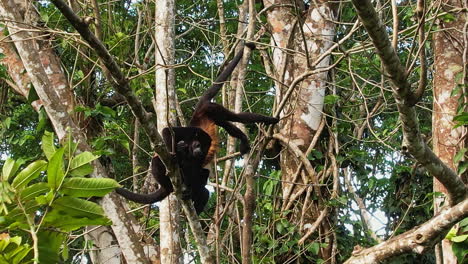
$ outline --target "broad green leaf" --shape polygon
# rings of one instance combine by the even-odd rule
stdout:
[[[73,197],[61,197],[52,203],[52,208],[62,211],[66,214],[77,217],[85,217],[89,218],[94,219],[104,216],[104,211],[100,206],[95,203],[81,199]]]
[[[454,227],[453,226],[447,234],[445,238],[449,240],[450,240],[454,237],[455,237],[457,233],[457,229]]]
[[[84,152],[77,155],[71,160],[70,165],[70,170],[73,170],[78,168],[91,162],[92,161],[96,160],[100,156],[96,156],[89,152]]]
[[[14,236],[16,237],[11,237],[10,240],[11,242],[17,244],[17,245],[21,245],[22,239],[20,236]]]
[[[6,258],[1,255],[0,256],[0,264],[11,264]]]
[[[14,160],[8,157],[4,164],[2,171],[2,179],[3,181],[7,181],[15,174],[18,169],[20,165]]]
[[[18,246],[12,248],[11,246],[8,251],[4,255],[7,259],[12,260],[15,256],[15,255],[19,253],[23,250],[24,250],[24,246],[20,245],[16,245]],[[10,262],[14,263],[13,261]]]
[[[69,259],[70,255],[69,251],[69,247],[67,243],[63,243],[61,255],[62,255],[62,259],[67,260]]]
[[[39,160],[34,162],[29,165],[19,173],[18,174],[15,178],[12,183],[13,188],[22,188],[26,186],[30,181],[38,177],[42,171],[44,171],[47,165],[47,161]]]
[[[72,140],[70,133],[69,136],[66,142],[65,141],[62,145],[65,150],[65,156],[71,158],[76,151],[78,146],[79,145],[75,142],[73,142],[73,138]]]
[[[53,194],[53,190],[52,192],[48,192],[47,194],[43,195],[41,195],[34,197],[35,201],[40,205],[49,205],[52,199],[50,196],[50,194]]]
[[[309,252],[310,252],[314,255],[318,255],[320,248],[320,243],[314,242],[312,242],[308,247]]]
[[[54,227],[66,232],[73,231],[86,226],[95,225],[110,225],[111,221],[107,218],[103,216],[98,218],[92,219],[85,217],[73,217],[68,215],[64,215],[64,214],[55,210],[51,212],[46,216],[45,221],[46,224]]]
[[[69,174],[74,177],[82,177],[90,174],[93,172],[94,168],[93,166],[89,164],[85,164],[85,165],[79,167],[73,170],[69,171]]]
[[[54,143],[54,133],[47,131],[45,131],[43,136],[42,139],[42,149],[44,152],[48,160],[52,160],[51,159],[54,154],[56,150]]]
[[[11,211],[8,215],[7,221],[16,221],[23,222],[24,218],[24,212],[25,210],[27,214],[30,214],[34,212],[40,207],[36,201],[34,200],[30,200],[23,204],[24,211],[22,208],[16,207],[12,210]]]
[[[13,257],[12,262],[14,264],[24,263],[23,261],[24,259],[29,253],[32,249],[29,245],[25,244],[27,245],[22,245],[20,248],[19,247],[17,252],[15,252],[15,256]]]
[[[95,111],[103,116],[108,118],[112,118],[116,116],[116,112],[111,108],[106,106],[103,106],[97,103]]]
[[[465,154],[468,149],[466,148],[462,148],[454,157],[454,163],[458,163],[464,156]]]
[[[468,217],[466,219],[465,217],[462,221],[461,220],[459,224],[460,226],[461,227],[468,226]]]
[[[468,248],[467,243],[452,243],[452,250],[454,254],[457,258],[458,259],[458,263],[465,264],[466,264],[466,257],[468,253]]]
[[[468,234],[464,235],[462,235],[453,237],[452,236],[451,241],[458,243],[463,242],[468,238]]]
[[[458,173],[458,174],[462,175],[468,168],[468,162],[464,161],[465,162],[461,162],[459,166],[457,171]]]
[[[39,263],[60,263],[59,254],[61,246],[66,242],[67,234],[59,232],[51,231],[43,231],[38,233],[38,237],[39,241],[38,245],[39,247]]]
[[[47,183],[43,182],[40,182],[27,187],[20,193],[20,199],[24,201],[30,200],[35,198],[36,197],[49,191],[50,189]]]
[[[57,189],[61,184],[62,183],[65,176],[65,174],[63,170],[63,160],[64,148],[59,148],[54,154],[51,158],[47,169],[47,174],[48,182],[49,186],[53,189]]]
[[[120,186],[115,180],[107,178],[72,178],[70,179],[66,179],[60,191],[61,193],[75,197],[91,197],[96,196],[101,197],[112,191],[116,188]]]
[[[324,98],[324,104],[334,104],[339,101],[340,97],[336,95],[326,95]]]

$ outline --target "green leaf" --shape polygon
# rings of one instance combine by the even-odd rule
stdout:
[[[32,185],[24,189],[20,194],[20,199],[24,201],[30,200],[35,198],[36,197],[49,191],[50,189],[47,183],[43,182],[41,182]]]
[[[47,131],[45,131],[43,136],[42,139],[42,149],[44,152],[48,160],[50,160],[56,151],[56,149],[54,143],[54,133]]]
[[[450,13],[448,13],[440,17],[442,18],[444,22],[448,22],[455,21],[456,19],[456,17],[452,14]]]
[[[462,148],[454,157],[454,163],[458,163],[464,156],[465,154],[468,149],[466,148]]]
[[[39,111],[38,114],[38,123],[36,129],[36,130],[39,134],[44,129],[47,124],[48,120],[47,114],[43,106]]]
[[[457,233],[457,229],[454,227],[453,226],[447,234],[445,238],[449,240],[450,240],[454,237],[455,237]]]
[[[468,234],[465,235],[455,236],[451,238],[451,242],[452,241],[456,243],[460,243],[463,242],[468,238]]]
[[[74,143],[72,137],[71,139],[71,134],[68,134],[68,139],[62,145],[62,146],[65,150],[66,157],[70,157],[71,160],[71,158],[76,151],[78,146],[78,145],[75,141]]]
[[[464,218],[461,222],[460,220],[459,226],[461,227],[468,226],[468,217]]]
[[[103,106],[97,103],[95,111],[100,114],[107,118],[112,118],[116,116],[116,112],[111,108],[106,106]]]
[[[454,254],[457,258],[459,263],[463,264],[467,263],[463,260],[466,260],[466,256],[468,253],[468,243],[453,243],[452,246],[452,250]]]
[[[458,170],[458,174],[460,174],[460,175],[464,173],[468,168],[468,162],[463,162],[459,164]]]
[[[112,222],[107,218],[103,216],[98,218],[92,219],[85,217],[73,217],[66,215],[62,213],[57,213],[56,211],[48,214],[46,217],[45,221],[47,224],[66,232],[73,231],[86,226],[97,225],[110,225]]]
[[[75,197],[91,197],[96,196],[101,197],[112,191],[116,188],[120,186],[115,180],[107,178],[72,178],[70,179],[66,179],[60,191],[61,193]]]
[[[460,126],[467,125],[468,123],[468,113],[466,112],[463,113],[454,117],[453,120],[453,121],[457,123],[454,127],[455,128],[459,127]]]
[[[336,95],[326,95],[324,98],[324,104],[328,105],[333,104],[334,104],[339,101],[340,97]]]
[[[10,178],[15,174],[18,169],[20,165],[14,160],[10,158],[7,158],[3,166],[2,173],[2,180],[5,181],[9,181]]]
[[[282,224],[280,223],[282,222],[277,222],[276,225],[276,229],[279,234],[282,234],[284,230],[284,228]]]
[[[73,158],[70,163],[70,170],[74,170],[95,160],[100,157],[94,155],[90,152],[84,152],[79,154],[74,157]]]
[[[89,218],[94,219],[104,216],[104,211],[100,206],[95,203],[81,199],[72,197],[62,197],[52,202],[52,208],[62,211],[66,214],[75,217],[85,217]]]
[[[314,242],[308,245],[308,251],[312,253],[314,255],[318,255],[320,248],[320,243]]]
[[[10,117],[7,117],[3,122],[3,123],[7,129],[10,129],[11,124],[11,120],[12,121]]]
[[[19,247],[17,251],[15,252],[14,257],[12,260],[12,263],[15,264],[24,263],[23,261],[27,255],[31,252],[32,248],[28,245],[21,245],[23,246]]]
[[[42,160],[38,160],[30,164],[24,169],[16,176],[11,185],[15,188],[23,188],[32,180],[38,177],[42,171],[44,171],[47,165],[47,162]]]
[[[65,243],[67,236],[66,234],[60,232],[50,231],[43,231],[38,233],[38,237],[39,241],[38,240],[39,252],[39,263],[60,263],[59,258],[60,247]]]
[[[35,101],[40,99],[35,89],[33,88],[35,87],[31,87],[31,89],[29,91],[27,99],[27,102],[30,104]]]
[[[55,189],[59,188],[59,187],[63,181],[65,174],[63,170],[63,162],[64,148],[59,148],[54,154],[51,158],[48,166],[47,173],[48,183],[50,187],[50,188]]]
[[[18,207],[19,206],[16,207],[12,210],[11,211],[8,216],[7,221],[14,221],[23,222],[24,218],[24,212],[25,210],[27,214],[30,214],[36,211],[39,207],[39,206],[35,200],[29,200],[31,201],[26,201],[23,205],[24,210]]]
[[[93,172],[94,168],[93,166],[89,164],[86,164],[73,170],[69,171],[69,174],[74,177],[82,177],[90,174]]]

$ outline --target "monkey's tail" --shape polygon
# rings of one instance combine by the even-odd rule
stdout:
[[[255,44],[250,42],[243,44],[241,49],[218,76],[211,87],[205,92],[200,100],[200,102],[204,102],[209,101],[214,98],[219,91],[222,87],[224,83],[232,73],[239,62],[242,59],[244,50],[244,45],[248,47],[252,50],[255,49]]]
[[[152,193],[148,194],[137,194],[123,188],[117,188],[115,191],[120,195],[131,201],[142,204],[150,204],[163,200],[170,192],[162,188],[159,189]]]

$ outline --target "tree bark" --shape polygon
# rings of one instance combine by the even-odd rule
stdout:
[[[465,199],[467,194],[467,189],[465,185],[457,174],[436,156],[423,139],[420,130],[416,111],[414,105],[415,97],[407,78],[406,70],[398,57],[389,40],[385,27],[379,19],[371,1],[367,0],[352,0],[354,6],[364,27],[366,28],[380,58],[385,71],[393,86],[393,94],[396,101],[402,123],[403,131],[403,143],[402,150],[414,156],[428,171],[431,175],[439,180],[444,185],[447,190],[448,204],[453,205]]]
[[[171,67],[174,63],[174,40],[175,2],[172,0],[158,0],[155,4],[155,27],[154,29],[156,42],[155,63],[157,66],[155,73],[155,110],[157,117],[157,124],[158,130],[161,134],[162,129],[169,126],[176,126],[176,117],[174,113],[171,109],[176,109],[175,104],[175,80],[174,71]],[[174,264],[183,263],[182,250],[180,246],[180,206],[174,194],[171,194],[161,202],[159,207],[160,223],[160,234],[161,264]]]
[[[360,20],[370,36],[384,68],[392,84],[393,94],[396,100],[403,130],[403,150],[408,152],[421,164],[427,169],[429,173],[442,183],[447,191],[447,204],[440,213],[422,225],[378,245],[364,250],[356,250],[353,255],[346,263],[375,263],[399,255],[411,252],[420,254],[443,239],[449,230],[455,223],[468,215],[467,187],[453,169],[435,155],[423,140],[419,127],[419,123],[414,105],[417,93],[413,92],[407,78],[408,74],[399,59],[389,40],[385,27],[380,20],[370,0],[352,0],[354,6],[357,11]],[[461,69],[447,69],[448,64],[444,64],[443,73],[454,78],[453,74]],[[446,103],[450,93],[445,90],[442,98],[436,99]],[[450,131],[445,130],[443,137],[447,136],[452,130],[450,125]],[[449,59],[446,63],[450,64],[454,62]],[[444,50],[447,49],[447,43],[444,43]]]
[[[328,1],[313,2],[307,10],[296,1],[275,0],[277,1],[264,1],[264,5],[268,9],[267,20],[272,32],[271,44],[273,48],[274,79],[276,80],[276,97],[278,106],[281,101],[288,100],[286,105],[283,109],[279,109],[282,117],[280,135],[288,140],[282,141],[283,149],[281,156],[281,165],[283,185],[283,203],[282,210],[288,210],[290,206],[304,202],[311,204],[311,201],[304,201],[306,188],[299,188],[290,182],[306,184],[318,183],[317,175],[307,159],[307,164],[297,157],[297,151],[301,152],[304,157],[322,120],[322,113],[327,77],[327,71],[320,72],[306,77],[297,85],[289,98],[287,92],[295,79],[308,71],[328,67],[330,63],[330,55],[321,56],[332,47],[335,29],[333,21],[333,11]],[[298,209],[289,219],[298,225],[313,226],[316,220],[324,210],[324,200],[320,200],[317,205],[311,207],[303,214]],[[321,252],[321,258],[331,260],[332,237],[330,236],[328,241],[329,247]],[[330,229],[326,226],[328,221],[324,220],[318,229],[323,231]],[[316,194],[320,193],[320,188],[314,185],[313,189]],[[300,226],[301,230],[307,231]],[[294,53],[291,56],[291,49]]]
[[[73,93],[61,68],[60,60],[48,42],[36,35],[35,31],[26,25],[37,24],[38,18],[37,14],[33,13],[34,7],[25,8],[31,13],[23,13],[24,8],[9,0],[1,0],[0,5],[0,11],[3,17],[8,19],[7,26],[15,47],[21,57],[14,57],[6,63],[16,62],[9,67],[11,76],[18,76],[12,79],[18,81],[13,88],[24,95],[26,82],[20,78],[22,70],[19,66],[19,58],[50,119],[59,138],[63,139],[67,134],[70,127],[73,138],[77,140],[81,151],[90,150],[84,135],[74,121],[74,117],[69,114],[74,107]],[[106,247],[100,248],[96,255],[96,262],[101,264],[103,260],[113,263],[120,263],[120,256],[123,255],[128,263],[148,263],[144,254],[143,248],[138,244],[138,237],[132,227],[133,217],[126,214],[120,200],[114,193],[102,199],[101,204],[106,214],[113,222],[112,228],[106,227],[96,231],[93,237],[100,239],[94,243],[100,245],[109,245],[107,234],[112,234],[113,244],[117,241],[120,247]],[[96,160],[93,176],[106,177],[107,173]]]
[[[463,91],[461,90],[457,93],[453,93],[457,86],[464,83],[466,76],[463,76],[467,61],[463,53],[467,48],[467,44],[462,41],[466,35],[466,14],[460,13],[453,13],[455,20],[447,22],[441,19],[439,24],[440,28],[434,35],[434,78],[433,127],[433,148],[435,155],[450,168],[454,171],[457,171],[457,165],[454,160],[454,156],[464,147],[463,137],[468,130],[464,127],[453,128],[455,124],[452,120],[456,114]],[[457,264],[457,259],[452,250],[451,241],[444,239],[442,243],[443,264]],[[437,3],[442,5],[442,10],[449,9],[457,7],[462,8],[461,2],[456,0],[444,0]],[[441,182],[434,178],[434,191],[443,193],[448,195],[447,190]],[[434,200],[435,215],[440,211],[440,207],[444,205],[444,197],[439,197]]]

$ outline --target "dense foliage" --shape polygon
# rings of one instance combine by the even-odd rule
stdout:
[[[112,180],[82,178],[92,172],[88,163],[100,156],[100,161],[108,167],[117,181],[129,188],[134,184],[129,177],[147,169],[152,152],[148,140],[135,124],[135,119],[123,100],[113,91],[104,71],[96,67],[97,55],[86,46],[79,46],[76,35],[66,34],[74,31],[53,5],[41,1],[36,3],[45,27],[55,30],[51,40],[71,83],[76,100],[75,113],[93,146],[93,153],[75,154],[76,145],[69,141],[56,150],[51,135],[46,131],[52,129],[44,111],[36,112],[29,104],[38,96],[25,99],[14,93],[2,79],[8,78],[4,69],[0,68],[0,163],[3,167],[0,198],[0,235],[8,227],[10,235],[0,241],[0,263],[18,263],[32,255],[33,242],[25,230],[34,230],[39,242],[40,256],[52,257],[55,264],[61,253],[65,263],[76,263],[78,251],[69,251],[70,243],[76,248],[89,248],[81,237],[84,226],[108,223],[99,206],[92,200],[80,199],[102,196],[117,186]],[[336,62],[341,55],[347,54],[329,74],[330,81],[325,99],[326,128],[321,136],[319,145],[308,157],[317,172],[327,170],[330,161],[327,156],[327,141],[336,137],[339,147],[338,161],[340,168],[340,196],[328,202],[333,215],[331,223],[337,241],[338,263],[347,260],[356,244],[367,247],[377,243],[371,232],[383,240],[397,235],[432,218],[433,197],[441,194],[432,192],[432,178],[411,158],[399,153],[402,137],[396,105],[388,82],[382,73],[379,58],[370,46],[364,29],[358,29],[331,58]],[[178,112],[179,118],[185,121],[189,118],[199,95],[208,87],[226,58],[225,49],[231,47],[238,27],[238,2],[230,1],[224,2],[229,47],[224,47],[220,32],[216,1],[184,1],[177,1],[176,34],[176,90],[182,113]],[[303,231],[299,225],[287,219],[301,204],[288,211],[282,211],[281,180],[277,152],[270,150],[257,173],[256,182],[257,197],[254,224],[254,263],[321,263],[319,251],[328,245],[314,238],[301,245],[297,244]],[[131,81],[131,87],[144,103],[151,112],[154,86],[152,43],[150,21],[155,11],[154,4],[129,1],[103,2],[100,7],[103,41]],[[272,55],[266,45],[252,55],[246,80],[243,110],[271,115],[274,100],[274,82],[267,74],[264,65]],[[239,207],[235,207],[219,224],[219,242],[230,253],[221,256],[222,263],[232,263],[240,258],[238,220]],[[416,48],[413,22],[414,2],[406,1],[399,4],[401,33],[397,50],[402,61],[414,60]],[[421,130],[431,141],[432,93],[430,84],[418,106]],[[341,23],[336,29],[336,40],[349,33],[357,16],[348,2],[339,4],[337,16]],[[201,216],[208,227],[219,201],[235,201],[228,193],[214,187],[207,209]],[[157,243],[159,222],[157,205],[146,214],[137,211],[137,216]],[[422,258],[415,255],[403,256],[390,263],[434,263],[433,252],[426,252]],[[364,226],[355,196],[361,197],[372,218],[372,227]],[[241,160],[235,163],[235,174],[226,184],[242,193],[242,179],[236,177],[243,168]],[[228,106],[233,96],[228,85],[217,101]],[[219,157],[225,156],[226,132],[222,130]],[[216,168],[218,179],[212,177],[211,182],[220,182],[225,163],[220,162]],[[461,110],[456,120],[461,125],[467,125],[466,114]],[[248,133],[253,142],[257,135],[258,128],[250,125]],[[195,258],[194,247],[189,239],[186,244],[187,252]],[[80,16],[93,16],[91,8],[83,7]],[[383,8],[382,18],[391,17],[391,8]],[[133,148],[135,132],[141,134],[137,148]],[[417,83],[416,69],[409,77],[412,83]],[[267,32],[261,41],[268,44],[271,32]],[[438,30],[436,24],[429,24],[427,32]],[[64,233],[72,231],[78,237],[73,240]],[[137,164],[132,164],[132,154],[136,150]],[[266,18],[262,12],[258,21],[265,24]],[[143,186],[144,177],[139,175],[138,186]],[[328,190],[333,183],[326,181],[323,188]],[[74,191],[74,186],[84,189],[78,192]],[[390,34],[392,21],[387,20]],[[428,61],[433,62],[432,54],[428,54]],[[65,204],[73,204],[73,209],[68,208]],[[54,245],[44,249],[43,244]],[[16,210],[17,217],[10,216]]]

